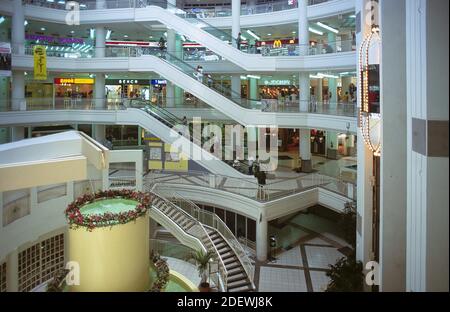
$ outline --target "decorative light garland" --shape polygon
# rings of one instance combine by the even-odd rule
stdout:
[[[362,42],[359,51],[359,67],[360,71],[359,86],[359,95],[361,104],[359,110],[359,124],[364,142],[374,154],[374,156],[381,156],[381,137],[377,143],[372,142],[370,135],[370,120],[374,115],[381,118],[381,114],[373,113],[369,113],[369,50],[371,42],[374,38],[381,41],[379,34],[379,30],[378,26],[373,25],[371,32]]]

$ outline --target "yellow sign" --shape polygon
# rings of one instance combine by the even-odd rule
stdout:
[[[282,46],[281,40],[275,40],[273,44],[273,47],[276,48],[281,48]]]
[[[46,50],[44,46],[34,46],[33,52],[34,60],[34,79],[37,80],[47,80],[47,71],[46,54]]]
[[[55,78],[54,81],[55,84],[94,84],[94,79],[92,78]]]

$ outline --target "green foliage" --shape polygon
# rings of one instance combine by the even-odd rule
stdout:
[[[205,252],[202,250],[198,250],[194,252],[193,252],[188,256],[188,260],[192,260],[196,263],[197,269],[201,278],[201,284],[202,284],[206,283],[208,275],[209,262],[215,258],[214,252],[211,250]]]
[[[356,215],[356,211],[355,207],[353,203],[347,203],[345,206],[344,211],[339,222],[339,225],[343,232],[344,238],[353,248],[354,249],[356,245],[356,219],[357,219]]]
[[[342,258],[334,265],[330,265],[330,271],[325,274],[331,279],[331,280],[327,287],[326,292],[356,292],[363,291],[364,274],[363,273],[363,265],[361,261],[356,261],[355,253],[353,251],[352,254],[347,257]]]

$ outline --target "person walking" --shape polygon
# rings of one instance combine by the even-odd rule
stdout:
[[[236,45],[238,50],[242,49],[241,48],[242,39],[241,36],[241,31],[240,33],[239,31],[238,36],[236,39]]]
[[[252,156],[250,156],[248,160],[248,173],[249,175],[253,175],[253,165],[254,161]]]
[[[195,72],[194,71],[194,76],[196,77],[199,82],[203,83],[203,69],[201,65],[198,65]]]
[[[166,48],[166,39],[165,41],[164,37],[160,37],[158,45],[159,45],[159,48],[162,56],[163,56]]]

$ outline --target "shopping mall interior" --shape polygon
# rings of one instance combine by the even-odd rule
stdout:
[[[439,0],[0,0],[0,281],[0,292],[337,292],[449,292],[448,99],[448,1]]]

